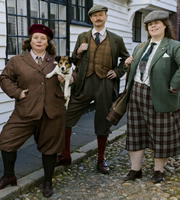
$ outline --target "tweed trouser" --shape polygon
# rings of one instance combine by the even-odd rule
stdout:
[[[108,114],[113,102],[113,81],[106,78],[100,80],[95,73],[89,77],[85,79],[85,81],[83,89],[78,96],[73,96],[72,94],[71,98],[66,115],[66,127],[70,128],[71,127],[75,126],[81,116],[85,111],[93,100],[94,100],[95,106],[95,111],[96,109],[94,123],[95,132],[97,136],[108,137],[109,133],[111,133],[110,129],[111,125],[106,119],[106,117]]]
[[[128,105],[127,116],[127,134],[126,149],[129,151],[136,151],[148,148],[152,149],[154,152],[154,158],[166,158],[174,156],[180,154],[180,110],[175,112],[163,113],[157,113],[154,108],[151,97],[150,93],[150,89],[147,85],[134,82],[134,84],[131,93],[130,100]]]

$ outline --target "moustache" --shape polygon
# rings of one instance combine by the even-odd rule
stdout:
[[[98,20],[95,22],[102,22],[102,20]]]

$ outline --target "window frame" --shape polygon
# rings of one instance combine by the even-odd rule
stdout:
[[[70,31],[69,32],[70,27],[68,17],[68,0],[37,0],[39,5],[40,5],[41,2],[46,2],[47,4],[47,8],[48,12],[47,14],[47,18],[42,18],[40,15],[41,10],[40,6],[38,12],[39,16],[37,17],[32,17],[31,14],[31,8],[30,6],[31,0],[26,0],[27,11],[26,15],[22,15],[18,14],[17,7],[17,0],[15,0],[15,14],[9,13],[8,10],[8,0],[5,0],[6,12],[7,36],[6,45],[6,62],[13,56],[19,54],[20,54],[20,49],[18,40],[20,39],[18,38],[27,38],[29,37],[28,33],[28,29],[27,32],[27,34],[21,35],[18,32],[18,17],[25,17],[27,21],[26,23],[27,27],[27,29],[31,26],[31,20],[33,19],[37,19],[38,21],[39,22],[43,20],[46,20],[48,24],[47,26],[51,27],[50,26],[51,21],[66,22],[66,26],[65,31],[66,31],[66,35],[65,37],[61,37],[59,31],[57,37],[54,37],[54,39],[58,39],[58,47],[61,39],[66,39],[66,45],[65,52],[66,50],[66,55],[69,55],[70,53],[70,46],[69,42],[70,34],[69,35]],[[58,15],[58,19],[51,19],[50,10],[50,4],[52,3],[56,3],[54,4],[62,5],[66,6],[66,15],[65,20],[59,19],[59,17]],[[11,34],[9,34],[9,30],[8,23],[9,22],[8,18],[9,16],[13,16],[17,19],[15,21],[16,31],[15,35]],[[11,37],[16,39],[16,45],[15,54],[9,54],[8,49],[8,44],[10,40],[10,36]],[[59,50],[60,52],[60,48],[59,46]]]
[[[73,7],[72,0],[71,0],[69,4],[69,20],[70,24],[82,26],[91,27],[93,26],[91,21],[88,15],[89,8],[90,9],[93,5],[93,0],[85,0],[85,21],[80,21],[79,18],[79,12],[78,10],[81,6],[78,5],[79,0],[78,2],[78,0],[74,0],[76,1],[77,8],[76,6],[77,20],[75,19],[73,19],[72,13],[73,13],[72,11]]]

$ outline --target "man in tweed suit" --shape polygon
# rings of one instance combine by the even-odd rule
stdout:
[[[119,81],[126,71],[123,66],[125,60],[129,55],[122,38],[119,36],[105,29],[105,23],[107,19],[107,14],[108,8],[101,5],[96,5],[89,10],[88,14],[94,26],[90,31],[81,33],[78,37],[73,54],[73,58],[75,59],[75,65],[78,61],[79,64],[77,69],[77,73],[73,76],[74,80],[73,93],[67,112],[66,123],[66,148],[58,157],[56,165],[60,165],[71,164],[70,147],[71,128],[75,125],[81,116],[90,104],[92,100],[94,100],[96,112],[95,115],[95,134],[97,135],[98,149],[98,156],[97,169],[102,173],[107,174],[109,173],[109,169],[105,161],[104,156],[105,149],[108,136],[111,132],[110,130],[111,124],[106,119],[113,102],[118,96],[119,90]],[[118,65],[118,58],[122,59]]]

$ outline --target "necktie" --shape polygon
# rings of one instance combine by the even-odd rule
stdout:
[[[41,65],[42,63],[42,58],[40,57],[38,57],[38,65]]]
[[[95,40],[97,46],[100,42],[100,39],[99,34],[101,33],[97,32],[94,34],[96,35]]]
[[[151,54],[153,49],[155,45],[158,45],[156,43],[152,42],[151,45],[146,53],[142,58],[139,65],[140,75],[141,81],[143,81],[143,76],[145,71],[146,65],[150,55]]]

